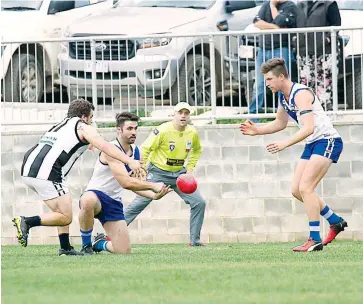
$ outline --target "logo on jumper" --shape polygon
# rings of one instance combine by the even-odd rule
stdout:
[[[291,111],[289,112],[296,112],[294,113],[298,112],[298,109],[294,103],[292,102],[289,104],[287,103],[285,99],[284,98],[282,104],[284,108],[287,112]]]
[[[174,151],[175,149],[175,142],[171,141],[169,143],[169,149],[170,151]]]
[[[191,141],[187,141],[186,144],[186,152],[189,152],[191,148],[192,142]]]

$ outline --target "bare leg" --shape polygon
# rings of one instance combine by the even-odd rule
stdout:
[[[80,200],[81,209],[79,215],[80,230],[87,231],[93,228],[94,224],[94,218],[95,214],[97,215],[101,210],[101,204],[97,196],[94,192],[89,191],[83,194]]]
[[[304,159],[300,159],[296,167],[295,172],[292,183],[292,195],[297,199],[303,203],[303,199],[299,190],[300,181],[305,169],[307,164],[308,164],[309,160]],[[320,197],[316,192],[319,201],[320,211],[324,209],[326,205],[326,204]]]
[[[68,192],[67,194],[61,196],[50,200],[45,201],[46,205],[53,211],[40,216],[42,226],[57,226],[59,239],[61,248],[58,254],[75,255],[80,254],[74,250],[70,243],[69,238],[69,225],[72,221],[72,201],[71,196]]]
[[[131,246],[126,222],[124,220],[120,220],[118,221],[110,221],[105,223],[104,226],[105,231],[112,241],[113,242],[109,241],[107,244],[107,250],[112,253],[119,254],[127,254],[131,253]]]
[[[41,221],[41,226],[68,226],[72,221],[72,201],[71,196],[68,192],[67,194],[61,196],[50,200],[44,201],[47,206],[53,211],[51,212],[40,215]],[[69,227],[64,228],[68,231]]]
[[[299,186],[299,191],[304,202],[305,207],[308,215],[309,221],[319,221],[320,211],[321,210],[320,205],[319,196],[314,192],[316,187],[327,172],[329,168],[333,161],[320,155],[312,155],[306,166],[300,181]]]
[[[292,182],[292,194],[294,197],[302,202],[303,202],[300,191],[299,190],[299,186],[301,179],[302,176],[307,165],[309,161],[309,160],[304,159],[300,159],[298,162],[297,167],[296,165],[294,176]]]

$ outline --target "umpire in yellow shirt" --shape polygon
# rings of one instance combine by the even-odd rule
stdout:
[[[199,136],[195,128],[188,125],[191,109],[190,105],[184,102],[180,102],[175,107],[174,119],[170,122],[164,123],[155,129],[141,146],[142,158],[145,164],[147,164],[148,174],[147,180],[151,182],[161,182],[171,186],[174,190],[191,208],[190,219],[190,241],[189,246],[205,246],[200,241],[200,233],[204,218],[205,208],[205,201],[202,197],[198,189],[193,194],[184,194],[176,187],[176,180],[180,174],[192,174],[202,152]],[[152,200],[141,196],[137,196],[132,203],[124,209],[124,215],[128,226],[148,205]],[[187,165],[185,165],[185,161],[189,154]]]

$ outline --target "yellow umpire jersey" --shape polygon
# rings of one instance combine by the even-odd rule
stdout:
[[[188,162],[186,166],[186,170],[194,170],[195,167],[202,153],[202,149],[197,131],[194,127],[187,125],[184,131],[181,132],[175,129],[172,122],[167,122],[154,129],[145,142],[141,145],[141,149],[144,163],[150,162],[159,168],[163,170],[174,172],[181,170],[189,154]]]

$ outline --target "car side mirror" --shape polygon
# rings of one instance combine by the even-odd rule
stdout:
[[[235,11],[256,7],[256,5],[255,1],[237,1],[231,0],[225,2],[225,7],[226,13],[231,13]]]

